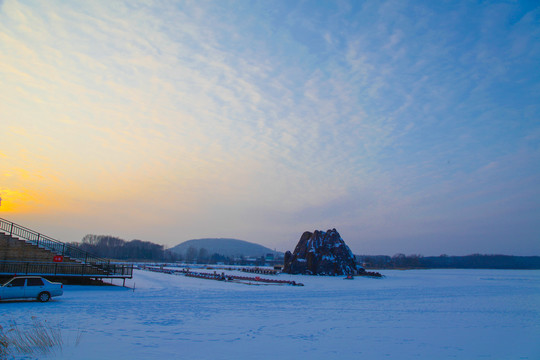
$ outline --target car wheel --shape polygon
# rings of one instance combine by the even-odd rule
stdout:
[[[41,292],[38,296],[38,300],[41,302],[45,302],[49,301],[50,297],[50,294],[47,292]]]

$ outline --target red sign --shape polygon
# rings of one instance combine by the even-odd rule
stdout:
[[[53,261],[56,262],[63,262],[63,256],[59,255],[57,255],[53,257]]]

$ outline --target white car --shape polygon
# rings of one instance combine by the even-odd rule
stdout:
[[[51,282],[44,278],[37,276],[22,276],[18,277],[15,277],[0,287],[0,300],[27,298],[34,298],[41,302],[47,302],[51,297],[60,296],[63,294],[63,284],[61,283]]]

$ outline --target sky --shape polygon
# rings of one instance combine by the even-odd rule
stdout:
[[[355,254],[487,254],[540,255],[540,3],[533,1],[232,1],[24,1],[0,0],[0,217],[63,241],[79,241],[88,233],[151,241],[169,247],[193,238],[226,237],[255,242],[281,251],[292,250],[303,232],[336,228]]]

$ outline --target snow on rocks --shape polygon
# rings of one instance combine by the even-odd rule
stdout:
[[[307,231],[303,233],[293,253],[287,251],[285,255],[285,260],[283,272],[293,274],[326,275],[351,275],[363,272],[363,268],[356,263],[355,257],[336,229],[333,229],[325,231],[316,230],[312,233]]]

